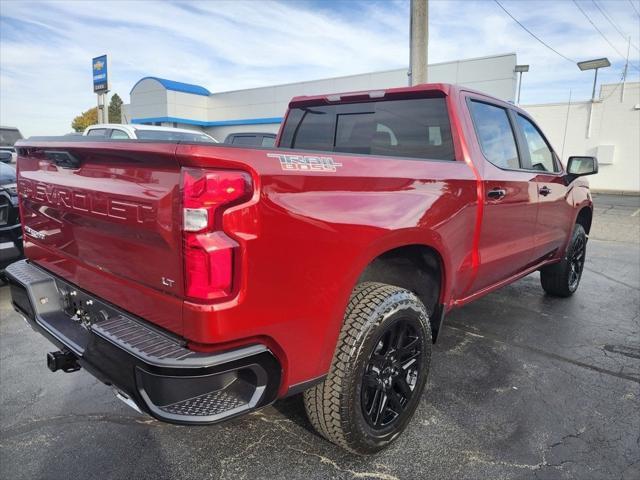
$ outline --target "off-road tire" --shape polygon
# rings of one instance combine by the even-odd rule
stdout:
[[[399,436],[412,418],[419,401],[427,379],[430,363],[432,339],[427,310],[420,300],[412,292],[395,286],[366,281],[355,288],[350,298],[329,374],[323,382],[304,392],[305,409],[312,425],[326,439],[352,452],[359,454],[371,454],[385,448]],[[410,322],[411,328],[415,326],[416,338],[422,339],[422,354],[416,361],[417,379],[410,398],[406,401],[404,410],[397,418],[394,424],[383,430],[372,429],[363,412],[362,398],[364,373],[370,366],[370,358],[381,339],[382,334],[399,322]]]
[[[560,262],[540,269],[540,279],[542,287],[547,294],[559,297],[570,297],[577,289],[580,282],[586,253],[587,235],[582,225],[576,224],[574,228],[564,256]],[[578,273],[577,283],[572,282],[572,262],[581,244],[582,246],[582,264]]]

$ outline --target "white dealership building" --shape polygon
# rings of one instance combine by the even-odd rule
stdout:
[[[190,128],[205,131],[222,142],[229,133],[242,132],[277,132],[290,100],[294,96],[380,89],[407,86],[407,68],[398,69],[294,83],[224,92],[212,92],[202,84],[208,82],[187,83],[151,76],[140,79],[130,91],[130,104],[124,105],[122,122]],[[628,192],[640,192],[640,83],[628,83],[622,97],[620,85],[603,85],[597,102],[580,102],[523,106],[539,123],[563,161],[570,155],[597,155],[601,161],[600,174],[589,179],[595,189]],[[429,82],[453,83],[481,91],[509,102],[514,102],[517,86],[516,67],[516,53],[511,53],[428,65]],[[590,108],[594,108],[591,114],[591,127],[587,128]]]
[[[212,92],[204,86],[153,77],[141,78],[130,91],[130,104],[124,106],[123,122],[201,129],[222,141],[229,133],[245,131],[277,132],[291,98],[300,95],[310,95],[400,87],[408,85],[407,68],[256,88],[223,92]],[[455,83],[485,92],[508,101],[513,101],[517,82],[514,70],[516,59],[515,53],[429,65],[428,71],[429,82]]]

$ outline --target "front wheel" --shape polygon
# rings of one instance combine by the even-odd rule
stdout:
[[[569,297],[578,289],[585,263],[587,238],[586,233],[582,225],[576,223],[564,257],[559,263],[541,269],[540,274],[541,284],[546,293],[551,295],[561,297]]]
[[[418,404],[428,375],[431,355],[431,334],[427,312],[421,301],[410,291],[386,284],[367,282],[357,286],[351,296],[336,349],[330,372],[324,382],[304,392],[305,409],[314,428],[328,440],[357,454],[369,454],[381,450],[397,438],[411,419]]]

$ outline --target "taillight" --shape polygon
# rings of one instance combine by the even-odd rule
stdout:
[[[222,213],[224,209],[248,200],[252,194],[251,178],[246,172],[236,171],[215,171],[199,169],[184,168],[182,172],[184,256],[185,266],[185,292],[187,296],[201,300],[211,300],[226,297],[232,293],[235,258],[238,254],[238,243],[228,236],[222,230]]]

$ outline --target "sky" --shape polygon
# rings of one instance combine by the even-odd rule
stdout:
[[[200,85],[216,92],[407,67],[409,52],[409,0],[367,1],[352,0],[304,1],[112,1],[78,1],[32,2],[20,0],[0,0],[0,124],[19,127],[24,135],[56,135],[70,132],[72,118],[97,103],[92,91],[91,58],[108,53],[111,88],[128,104],[130,89],[142,76],[155,76]],[[599,73],[599,83],[619,83],[627,54],[627,36],[631,37],[629,81],[640,81],[640,0],[576,0],[606,39],[602,37],[572,0],[500,0],[503,6],[528,29],[567,59],[536,41],[492,0],[429,0],[429,63],[516,52],[518,62],[532,65],[524,78],[520,103],[566,102],[570,89],[573,100],[585,100],[591,97],[593,73],[580,71],[573,62],[607,56],[613,65]]]

